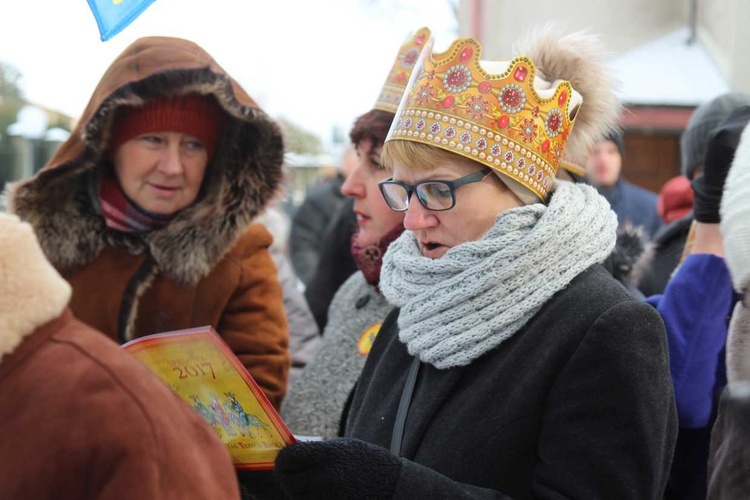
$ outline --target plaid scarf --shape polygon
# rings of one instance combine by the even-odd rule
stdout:
[[[126,196],[119,183],[114,177],[106,175],[101,178],[96,187],[96,193],[95,200],[108,228],[125,233],[143,233],[166,226],[174,217],[174,215],[161,215],[147,211],[136,204]]]

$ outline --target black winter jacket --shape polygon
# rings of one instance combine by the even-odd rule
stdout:
[[[654,308],[632,298],[599,264],[582,273],[552,299],[515,335],[467,366],[444,370],[422,363],[404,429],[401,470],[394,497],[412,500],[416,498],[658,499],[664,493],[678,428],[664,326]],[[345,436],[357,438],[389,449],[400,397],[413,359],[398,338],[397,308],[387,317],[369,355],[352,401]]]

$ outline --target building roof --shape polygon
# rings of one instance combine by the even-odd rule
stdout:
[[[609,64],[621,82],[621,88],[618,94],[625,105],[654,105],[695,106],[731,90],[726,78],[716,65],[703,44],[699,40],[689,43],[690,33],[688,27],[683,27],[660,38],[626,52],[612,59]]]

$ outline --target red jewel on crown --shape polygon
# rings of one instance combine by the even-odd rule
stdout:
[[[522,88],[516,84],[508,84],[501,88],[499,95],[499,103],[502,109],[508,113],[514,114],[520,111],[524,106],[526,102],[526,97]]]
[[[560,110],[554,107],[549,113],[545,121],[545,129],[548,136],[552,138],[556,137],[559,133],[562,122],[562,114]]]
[[[412,48],[406,52],[403,58],[403,66],[409,68],[413,67],[417,60],[420,54],[420,50],[416,48]]]
[[[415,100],[418,105],[423,105],[427,103],[431,98],[434,94],[434,89],[428,84],[424,84],[418,88],[415,96]]]
[[[473,118],[477,120],[481,120],[489,111],[489,103],[483,97],[474,95],[468,99],[467,104],[467,113]]]
[[[503,93],[502,100],[505,105],[511,107],[517,107],[520,103],[521,99],[519,90],[510,89]]]
[[[559,115],[555,114],[551,114],[548,120],[548,125],[550,129],[550,130],[555,131],[559,128],[560,122],[560,120]]]
[[[452,93],[461,93],[470,87],[472,78],[470,70],[466,66],[460,65],[455,65],[447,71],[443,81],[446,89]]]
[[[521,138],[526,142],[532,142],[536,136],[537,132],[537,125],[533,119],[530,118],[523,120],[521,128]]]
[[[465,84],[467,77],[465,72],[459,70],[455,70],[449,74],[447,80],[450,86],[459,87]]]
[[[524,66],[518,66],[515,71],[514,74],[514,79],[518,81],[523,82],[526,78],[528,73],[528,69]]]

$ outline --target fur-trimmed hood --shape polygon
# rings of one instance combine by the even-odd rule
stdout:
[[[0,213],[0,364],[5,355],[10,354],[22,341],[39,327],[60,316],[70,300],[71,287],[54,269],[45,258],[29,224],[23,223],[15,216]]]
[[[209,273],[273,195],[280,181],[284,150],[281,129],[261,110],[253,99],[202,49],[190,41],[167,37],[146,37],[135,41],[110,65],[93,94],[74,131],[49,162],[35,177],[10,186],[8,199],[10,209],[32,225],[48,258],[57,269],[64,273],[74,270],[92,261],[106,245],[115,242],[132,245],[131,237],[107,229],[88,195],[88,175],[106,166],[106,151],[110,140],[112,120],[118,107],[137,105],[156,97],[194,93],[214,96],[228,117],[215,154],[206,172],[201,196],[196,203],[180,212],[170,224],[145,236],[144,241],[160,270],[183,285],[194,284]]]

